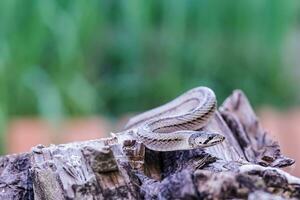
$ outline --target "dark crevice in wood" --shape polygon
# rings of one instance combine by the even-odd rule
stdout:
[[[292,165],[295,161],[281,154],[278,144],[272,140],[262,127],[246,97],[241,91],[237,90],[229,97],[225,101],[204,129],[204,130],[222,133],[227,139],[221,144],[204,149],[196,149],[187,151],[157,152],[149,150],[144,151],[143,146],[137,142],[130,141],[123,146],[117,144],[112,145],[114,139],[110,138],[81,142],[45,147],[41,145],[36,146],[28,153],[4,156],[0,158],[0,199],[44,199],[48,200],[73,199],[248,199],[252,200],[263,199],[300,199],[300,180],[277,168]],[[138,152],[145,153],[145,161],[139,157],[135,158],[137,162],[129,162],[125,154],[132,157]]]

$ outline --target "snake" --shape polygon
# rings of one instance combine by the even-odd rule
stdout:
[[[187,150],[212,146],[221,143],[226,138],[221,134],[208,131],[202,128],[207,125],[216,111],[217,103],[215,93],[208,87],[201,86],[192,89],[179,96],[173,100],[163,105],[140,114],[130,119],[126,125],[124,131],[119,133],[113,134],[117,138],[120,143],[131,138],[143,143],[147,148],[156,151],[166,151]]]

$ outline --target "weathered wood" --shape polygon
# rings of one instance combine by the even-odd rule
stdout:
[[[30,161],[30,153],[25,153],[19,154],[5,156],[1,157],[0,162],[0,199],[28,199],[30,200],[34,199],[33,192],[32,175],[31,177],[30,170],[31,166]]]
[[[266,166],[282,167],[292,165],[294,162],[294,160],[285,157],[281,155],[279,146],[277,142],[275,142],[269,138],[266,132],[262,127],[257,118],[247,99],[242,91],[236,89],[231,97],[226,100],[220,108],[222,115],[242,149],[247,160],[250,162]]]
[[[279,169],[281,167],[292,165],[295,161],[281,154],[278,144],[269,138],[259,122],[245,95],[240,91],[235,91],[232,95],[228,97],[205,129],[221,133],[227,138],[222,144],[204,149],[198,149],[186,151],[162,152],[155,152],[148,149],[144,152],[142,145],[138,143],[129,143],[124,147],[113,143],[112,138],[110,138],[45,147],[41,145],[32,148],[31,152],[17,155],[2,156],[0,162],[0,199],[53,199],[57,200],[64,199],[233,199],[279,199],[300,198],[300,180]],[[140,157],[135,157],[135,162],[129,164],[124,153],[129,157],[137,152],[145,156],[145,160]]]

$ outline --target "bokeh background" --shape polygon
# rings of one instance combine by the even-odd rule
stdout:
[[[119,129],[126,116],[160,105],[193,87],[204,85],[212,88],[216,93],[220,104],[237,87],[246,93],[261,119],[265,127],[280,143],[285,154],[300,161],[300,57],[300,0],[231,0],[227,1],[211,0],[162,1],[158,0],[140,1],[92,0],[88,1],[74,0],[29,1],[9,0],[1,0],[0,5],[0,142],[1,154],[27,151],[33,146],[39,143],[46,144],[92,139],[105,136],[111,131]],[[291,172],[300,176],[300,163]]]

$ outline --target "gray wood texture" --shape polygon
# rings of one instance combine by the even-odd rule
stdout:
[[[46,147],[39,145],[32,148],[31,152],[0,157],[0,199],[25,199],[50,200],[73,199],[255,199],[300,199],[300,180],[279,169],[293,164],[294,160],[282,155],[278,144],[271,139],[262,127],[246,97],[242,91],[237,90],[225,100],[205,129],[217,131],[227,138],[222,144],[204,149],[198,149],[186,151],[162,152],[156,152],[143,148],[143,145],[133,142],[127,145],[127,158],[124,154],[121,145],[114,144],[111,138],[57,145]],[[145,155],[145,160],[141,157],[133,157],[134,163],[128,162],[128,158],[135,152],[140,152],[140,155]]]

